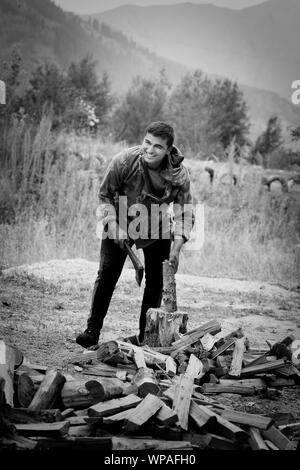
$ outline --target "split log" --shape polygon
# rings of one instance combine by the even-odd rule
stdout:
[[[212,320],[185,334],[178,340],[172,343],[172,346],[177,350],[183,349],[198,341],[200,339],[207,333],[214,335],[221,331],[221,325],[216,320]]]
[[[274,426],[271,426],[269,429],[262,431],[264,439],[268,439],[269,440],[281,450],[296,450],[298,445],[297,441],[292,441],[287,438],[281,431]]]
[[[154,450],[159,450],[164,452],[168,450],[185,450],[192,449],[192,446],[190,442],[180,441],[171,441],[152,439],[139,439],[119,437],[112,437],[112,451],[119,451]]]
[[[85,381],[85,386],[94,399],[98,401],[121,397],[124,393],[126,387],[122,381],[116,378],[103,378],[96,377]],[[98,398],[101,396],[102,398]]]
[[[36,389],[33,381],[29,374],[25,372],[20,372],[16,371],[14,377],[14,402],[15,406],[27,408],[30,404],[36,392]]]
[[[51,408],[55,401],[58,397],[66,380],[65,378],[61,373],[54,369],[49,369],[51,370],[47,371],[44,379],[40,385],[30,404],[28,408],[32,410]]]
[[[177,422],[178,418],[177,413],[164,403],[162,401],[162,405],[155,416],[155,420],[161,425],[165,426],[169,426]]]
[[[92,432],[91,428],[89,425],[85,424],[86,425],[82,425],[70,426],[68,433],[68,437],[86,437],[91,436]]]
[[[269,449],[260,433],[260,431],[254,427],[250,427],[249,432],[250,435],[249,444],[252,450],[269,450]]]
[[[49,436],[47,435],[56,436],[61,436],[67,434],[70,426],[70,423],[67,421],[60,421],[62,422],[44,423],[17,424],[15,425],[16,431],[22,435],[29,436]]]
[[[124,422],[124,427],[125,431],[130,432],[135,432],[145,423],[163,406],[163,402],[156,396],[149,393],[127,416]]]
[[[235,344],[236,340],[236,338],[230,338],[224,343],[220,345],[216,351],[212,353],[211,358],[211,359],[215,359],[216,358],[228,349]]]
[[[268,429],[272,425],[274,424],[273,420],[269,417],[262,416],[260,415],[247,413],[228,409],[222,410],[219,409],[216,413],[231,422],[242,425],[246,425],[252,427],[264,430]]]
[[[100,417],[109,416],[117,413],[134,407],[143,400],[142,399],[133,394],[119,399],[114,399],[91,406],[88,410],[88,417]]]
[[[249,438],[248,433],[247,433],[242,429],[221,416],[214,414],[217,418],[217,423],[212,430],[208,429],[209,431],[213,431],[216,432],[229,439],[235,440],[242,443],[247,442],[248,438]]]
[[[15,362],[15,349],[4,342],[4,340],[0,340],[0,375],[5,381],[4,388],[4,392],[6,403],[10,405],[10,406],[14,406],[14,382],[13,382]]]
[[[193,434],[191,439],[191,443],[198,446],[202,449],[206,449],[227,450],[237,450],[238,447],[236,442],[227,438],[211,433],[206,432],[204,435],[199,435]]]
[[[198,404],[193,400],[192,399],[190,406],[189,414],[195,423],[200,429],[207,425],[211,425],[211,429],[217,423],[217,419],[216,415],[209,410],[210,409],[205,406],[203,406]]]
[[[215,338],[209,333],[206,333],[200,340],[200,341],[202,345],[204,350],[210,352],[213,347],[215,342]]]
[[[194,379],[198,379],[202,377],[205,374],[204,369],[203,363],[193,354],[191,354],[189,360],[185,373],[186,374],[190,376]]]
[[[102,423],[108,425],[118,424],[123,423],[126,418],[130,415],[131,411],[131,409],[128,409],[109,416],[104,416],[102,419]],[[94,419],[96,418],[89,418],[89,420]]]
[[[215,346],[216,348],[220,348],[221,346],[226,344],[229,340],[234,340],[238,338],[242,338],[244,335],[244,333],[241,327],[238,328],[225,336],[221,338],[217,341],[215,342]]]
[[[285,365],[285,360],[283,359],[279,359],[277,360],[260,364],[252,366],[246,366],[248,367],[242,369],[241,372],[241,377],[244,377],[258,374],[270,371],[271,370],[275,370]]]
[[[116,378],[120,379],[121,380],[126,381],[128,374],[128,370],[121,370],[116,367],[111,366],[107,364],[101,363],[98,364],[93,366],[88,367],[81,372],[85,375],[94,375],[103,377]]]
[[[202,387],[202,393],[205,394],[231,393],[235,394],[246,395],[253,395],[257,392],[253,386],[237,385],[232,384],[232,385],[215,384],[211,383],[205,383]]]
[[[294,433],[299,433],[300,429],[300,422],[296,422],[294,423],[286,424],[284,425],[280,425],[278,428],[283,434],[287,436]]]
[[[270,441],[265,439],[264,441],[267,446],[270,450],[278,450],[280,449],[276,446]]]
[[[164,366],[167,359],[168,359],[168,355],[164,354],[161,353],[151,349],[151,350],[146,347],[141,347],[133,345],[133,344],[121,341],[118,341],[118,344],[121,350],[126,353],[131,355],[133,351],[134,350],[143,349],[145,360],[147,366],[152,366],[156,364],[158,364],[162,366]]]
[[[239,385],[249,387],[253,387],[257,391],[261,390],[266,389],[267,385],[265,380],[261,378],[254,378],[235,380],[237,379],[224,379],[220,378],[219,380],[219,384],[225,386]]]
[[[152,347],[166,347],[170,346],[180,332],[185,329],[188,317],[187,313],[180,312],[166,311],[162,308],[149,308],[146,314],[146,323],[143,344]]]
[[[239,377],[241,373],[243,358],[243,356],[245,348],[245,338],[243,337],[236,340],[234,349],[233,354],[232,361],[229,373],[230,378],[231,377]]]
[[[172,357],[170,355],[165,362],[165,367],[167,375],[172,378],[173,377],[176,375],[177,371],[177,367],[176,363]]]
[[[182,374],[179,381],[175,386],[174,397],[172,408],[178,416],[178,426],[187,431],[188,429],[188,421],[190,405],[192,395],[194,387],[194,381],[192,376],[186,374]]]

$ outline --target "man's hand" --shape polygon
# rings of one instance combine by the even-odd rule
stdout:
[[[173,268],[175,273],[177,272],[179,263],[179,259],[180,251],[184,243],[184,240],[182,239],[175,239],[173,243],[171,251],[169,257],[169,263]]]

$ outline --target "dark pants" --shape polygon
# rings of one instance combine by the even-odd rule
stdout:
[[[123,269],[127,253],[118,246],[113,240],[107,238],[102,240],[100,255],[100,265],[93,292],[91,309],[87,324],[88,327],[100,332],[105,317],[107,313],[114,289]],[[169,258],[171,244],[171,240],[167,239],[163,240],[156,240],[150,245],[143,249],[145,262],[145,286],[140,315],[139,328],[139,341],[143,340],[146,322],[146,312],[151,307],[155,308],[160,307],[162,298],[163,279],[162,268],[162,262]]]

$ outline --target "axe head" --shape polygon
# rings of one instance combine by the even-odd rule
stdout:
[[[143,266],[140,266],[135,268],[135,278],[139,286],[141,286],[142,281],[144,273],[144,269]]]

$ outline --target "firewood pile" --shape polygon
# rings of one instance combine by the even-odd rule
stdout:
[[[299,342],[291,335],[264,350],[252,349],[241,328],[216,340],[216,335],[221,332],[221,326],[217,320],[211,320],[191,331],[176,335],[170,346],[136,345],[124,340],[109,341],[100,343],[98,349],[88,350],[71,358],[69,367],[74,371],[73,376],[60,370],[20,360],[22,355],[17,349],[0,340],[0,448],[15,450],[43,450],[47,449],[80,450],[98,450],[105,453],[120,450],[196,451],[209,449],[248,450],[299,450],[300,430],[300,413],[256,414],[237,411],[217,401],[225,393],[271,398],[275,399],[282,387],[297,387],[300,383],[300,367],[298,357],[294,351]]]

